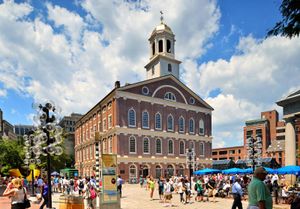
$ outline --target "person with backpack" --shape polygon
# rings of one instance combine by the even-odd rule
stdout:
[[[159,196],[160,200],[162,200],[164,196],[164,181],[162,176],[158,181],[158,188]]]
[[[78,185],[78,189],[79,195],[82,195],[83,193],[84,185],[84,181],[83,178],[82,180],[80,176],[78,180],[79,181]]]
[[[89,177],[86,177],[86,185],[85,183],[83,191],[84,197],[84,204],[86,207],[84,208],[91,209],[95,209],[96,207],[96,199],[97,195],[96,186],[93,182],[91,182]]]
[[[120,199],[122,196],[122,190],[123,180],[120,175],[118,175],[117,182],[117,191],[118,191],[120,195]]]
[[[194,190],[197,192],[197,196],[195,197],[195,201],[203,201],[203,189],[202,184],[204,183],[202,183],[200,178],[196,181]]]
[[[75,183],[73,178],[71,178],[69,182],[69,194],[71,194],[72,196],[74,189]]]

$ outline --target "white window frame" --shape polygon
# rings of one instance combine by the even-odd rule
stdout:
[[[179,117],[178,126],[178,132],[181,133],[185,133],[185,118],[182,116]],[[180,122],[181,118],[183,121],[183,130],[180,130]]]
[[[136,110],[135,112],[134,108],[130,108],[128,111],[128,127],[136,127]],[[130,112],[133,111],[134,115],[134,124],[132,124],[134,125],[130,124]]]
[[[205,127],[203,119],[200,119],[199,122],[199,135],[204,135],[205,133]],[[201,132],[201,129],[203,129],[203,132]]]
[[[158,137],[155,141],[155,154],[161,155],[162,154],[162,140],[159,138]],[[158,146],[157,145],[157,141],[160,140],[160,151],[161,151],[159,154],[157,151]]]
[[[103,118],[103,125],[102,123],[103,127],[103,131],[106,131],[107,129],[107,127],[106,118]]]
[[[173,101],[176,102],[176,97],[174,93],[170,92],[166,92],[164,96],[164,99],[169,101]]]
[[[134,136],[130,136],[129,139],[129,153],[132,154],[136,154],[137,150],[137,146],[136,139]],[[131,139],[134,139],[135,147],[135,151],[133,152],[131,152],[131,144],[130,143]]]
[[[189,133],[194,134],[195,132],[195,120],[192,118],[190,118],[189,121]],[[193,121],[193,129],[191,132],[191,121]]]
[[[185,155],[185,141],[181,140],[179,142],[179,155]],[[180,145],[181,141],[183,144],[183,153],[180,153]]]
[[[144,110],[142,113],[142,128],[147,128],[148,130],[149,126],[149,114],[147,110]],[[144,126],[144,113],[148,114],[147,115],[147,126]]]
[[[155,115],[155,129],[158,130],[162,130],[162,117],[161,113],[157,112]],[[157,128],[157,123],[156,116],[159,115],[160,117],[160,123],[159,124],[160,128]]]
[[[112,122],[113,124],[112,118],[112,114],[109,114],[108,117],[108,129],[111,129],[112,127]]]
[[[168,142],[168,155],[174,155],[174,141],[171,139],[169,139]],[[172,144],[172,152],[170,152],[170,149],[169,144],[171,140]]]
[[[150,154],[150,141],[148,137],[144,137],[143,140],[143,153],[146,154]],[[148,141],[148,152],[145,152],[145,141]]]
[[[199,155],[201,156],[205,156],[205,143],[204,142],[200,142],[199,145]],[[203,145],[203,154],[201,154],[201,145]]]
[[[174,131],[174,118],[172,114],[169,114],[167,118],[167,131]],[[171,123],[172,126],[170,130],[169,128],[169,120],[170,116],[172,119],[172,125]]]

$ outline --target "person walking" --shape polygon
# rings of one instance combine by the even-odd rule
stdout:
[[[47,207],[48,203],[48,192],[49,192],[47,179],[45,178],[43,182],[42,188],[42,192],[41,192],[43,200],[44,200],[41,206],[40,205],[40,209],[43,209],[46,204]]]
[[[150,199],[153,200],[153,196],[155,187],[155,181],[151,175],[148,181],[150,193]]]
[[[118,175],[117,182],[117,191],[118,191],[120,195],[120,199],[122,196],[122,190],[123,180],[120,175]]]
[[[238,208],[239,209],[243,209],[241,200],[243,195],[243,193],[242,188],[240,184],[241,180],[240,178],[237,178],[235,183],[233,184],[232,188],[232,192],[234,200],[233,202],[232,209],[236,209],[237,206]]]
[[[84,197],[84,202],[85,208],[90,209],[95,209],[96,207],[96,196],[97,198],[96,186],[90,179],[89,177],[86,177],[86,179],[83,191]]]
[[[208,190],[207,202],[208,200],[209,202],[208,198],[209,196],[213,196],[213,200],[214,204],[216,202],[215,199],[215,193],[216,195],[215,188],[216,184],[215,180],[211,177],[210,177],[208,182],[206,186],[206,187]]]
[[[164,202],[168,204],[163,205],[166,207],[171,206],[172,206],[172,200],[171,202],[172,196],[172,184],[171,186],[169,178],[167,178],[165,183],[164,186]]]
[[[254,172],[252,181],[250,183],[248,187],[248,192],[249,200],[248,198],[249,205],[249,209],[272,209],[273,204],[272,201],[272,197],[267,187],[264,183],[263,181],[264,181],[267,175],[267,171],[262,167],[258,167]]]
[[[158,180],[158,188],[159,196],[160,200],[162,200],[164,196],[164,182],[163,177],[159,177],[161,178]]]
[[[6,189],[3,194],[3,196],[7,196],[7,197],[11,198],[11,209],[25,209],[24,200],[25,200],[27,191],[26,190],[22,185],[21,179],[17,178],[15,179],[13,179],[8,185]]]
[[[176,188],[178,193],[179,193],[180,197],[180,202],[183,203],[185,202],[183,195],[186,189],[186,187],[184,187],[184,180],[182,177],[177,184]]]

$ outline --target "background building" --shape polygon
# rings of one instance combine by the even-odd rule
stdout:
[[[16,137],[21,137],[28,133],[29,131],[34,129],[34,126],[32,125],[24,125],[18,124],[20,125],[14,125],[14,133],[18,136]]]
[[[74,152],[75,142],[75,124],[82,116],[81,114],[73,113],[69,116],[64,116],[59,123],[59,124],[64,130],[64,135],[65,137],[64,142],[64,146],[66,150],[66,153],[74,158],[75,156],[74,157],[75,150]]]
[[[234,162],[240,159],[245,159],[246,157],[246,153],[244,147],[245,146],[233,146],[235,147],[217,148],[213,149],[212,154],[213,161],[214,160],[233,160]]]
[[[1,109],[0,110],[0,137],[12,139],[16,139],[16,136],[14,132],[14,126],[7,121],[3,119],[3,113]]]
[[[113,153],[118,155],[118,171],[124,179],[129,180],[150,174],[157,178],[161,176],[183,175],[188,173],[186,162],[186,148],[194,148],[198,167],[211,166],[212,126],[211,114],[214,109],[179,80],[179,61],[175,59],[175,37],[171,29],[166,24],[162,23],[153,30],[149,40],[151,51],[149,63],[145,66],[148,80],[120,87],[120,82],[116,82],[113,90],[89,111],[76,123],[75,139],[75,151],[76,167],[82,175],[94,175],[94,166],[97,162],[95,155],[95,149],[100,149],[100,153]]]

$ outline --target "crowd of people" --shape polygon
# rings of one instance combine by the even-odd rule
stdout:
[[[290,192],[294,187],[294,185],[290,185],[286,180],[284,175],[279,176],[276,174],[269,174],[261,167],[255,171],[253,175],[233,175],[215,174],[191,177],[191,183],[188,176],[174,176],[170,178],[164,178],[162,177],[156,180],[150,175],[145,178],[141,176],[139,182],[141,187],[149,191],[150,200],[153,200],[153,195],[157,188],[159,198],[164,205],[165,206],[172,206],[172,194],[178,194],[179,202],[186,204],[193,202],[202,202],[209,201],[211,197],[211,202],[215,203],[216,201],[215,197],[228,198],[233,198],[232,209],[237,208],[242,209],[242,205],[241,201],[244,199],[250,201],[249,205],[253,204],[253,209],[258,203],[261,198],[265,198],[266,204],[270,204],[270,199],[266,200],[267,196],[271,198],[271,203],[273,196],[275,204],[282,203],[289,204],[299,204],[300,199]],[[260,186],[264,196],[256,197],[257,191],[253,192],[257,186],[255,186],[250,188],[251,182],[256,182],[256,184]],[[273,208],[269,206],[264,208]],[[255,194],[251,196],[254,192]]]

